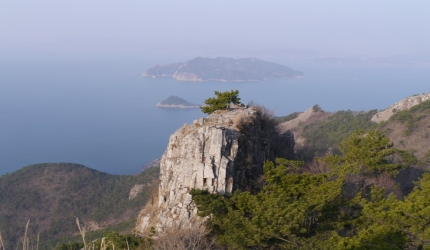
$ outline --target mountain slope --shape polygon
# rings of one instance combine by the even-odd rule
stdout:
[[[380,128],[391,140],[397,148],[408,151],[416,157],[420,161],[424,163],[430,163],[430,100],[427,100],[416,105],[409,109],[398,112],[391,116],[388,121],[381,123]]]
[[[306,161],[311,160],[315,157],[319,157],[323,156],[329,152],[338,153],[337,145],[343,140],[352,134],[355,130],[367,130],[376,128],[378,125],[370,120],[376,112],[376,110],[372,110],[367,112],[362,111],[358,112],[349,110],[330,113],[322,110],[317,105],[298,115],[296,118],[280,124],[277,127],[283,132],[289,130],[294,133],[296,144],[295,153],[298,158]]]
[[[293,116],[295,118],[279,124],[277,128],[284,132],[288,130],[294,133],[296,144],[295,152],[298,158],[305,160],[311,160],[315,157],[320,157],[330,152],[337,153],[337,145],[355,130],[370,130],[375,129],[379,130],[389,137],[396,148],[409,153],[413,157],[408,160],[421,166],[427,166],[430,162],[430,100],[425,101],[430,94],[424,94],[407,98],[378,113],[374,110],[366,112],[340,111],[329,113],[320,110],[316,111],[311,108],[304,112]],[[376,119],[379,123],[373,122]]]
[[[103,173],[80,165],[67,163],[50,163],[44,164],[31,165],[15,172],[0,177],[0,229],[7,249],[12,248],[23,234],[26,223],[30,220],[28,235],[34,238],[40,233],[40,241],[43,247],[47,249],[55,245],[61,239],[67,239],[79,232],[75,222],[76,217],[79,218],[86,231],[108,228],[122,223],[122,230],[127,230],[132,228],[140,207],[147,201],[157,183],[158,169],[151,169],[135,176],[120,176]],[[142,192],[133,199],[129,199],[130,190],[137,184],[143,184]]]

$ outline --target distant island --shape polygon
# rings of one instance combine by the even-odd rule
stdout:
[[[201,106],[197,104],[193,104],[187,101],[180,97],[176,96],[171,96],[166,99],[160,102],[158,102],[156,106],[158,107],[171,108],[198,108]]]
[[[143,73],[143,76],[155,78],[160,77],[171,77],[180,81],[198,81],[196,82],[207,81],[236,82],[257,81],[290,78],[298,78],[304,75],[303,73],[282,65],[253,58],[246,58],[238,59],[218,57],[214,59],[198,57],[186,62],[154,66]]]

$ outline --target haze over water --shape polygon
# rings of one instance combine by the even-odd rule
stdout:
[[[0,65],[2,88],[0,95],[0,112],[1,116],[0,131],[0,174],[11,172],[30,164],[49,162],[68,162],[79,163],[106,172],[116,174],[131,174],[139,172],[142,166],[154,159],[161,157],[171,134],[185,123],[191,124],[194,119],[206,116],[197,109],[169,109],[157,108],[155,104],[171,95],[177,95],[195,103],[203,103],[204,99],[213,95],[214,90],[225,90],[238,89],[244,103],[253,101],[275,111],[277,116],[286,115],[296,111],[303,111],[318,103],[324,110],[333,111],[343,109],[360,110],[383,109],[408,96],[429,91],[430,73],[427,67],[413,67],[330,65],[311,63],[304,64],[285,59],[285,64],[305,73],[304,78],[298,79],[242,83],[202,82],[180,82],[167,78],[155,79],[145,78],[140,75],[151,63],[151,58],[122,58],[105,56],[102,61],[91,57],[84,60],[65,60],[61,58],[46,60],[36,57],[28,58],[25,62],[19,61]]]
[[[14,171],[29,164],[48,162],[75,162],[109,173],[130,174],[140,172],[141,166],[162,155],[170,135],[182,125],[204,115],[199,110],[164,109],[155,107],[156,103],[172,95],[177,95],[191,102],[198,103],[213,95],[213,91],[238,89],[243,102],[253,101],[274,110],[277,116],[305,110],[318,103],[324,110],[334,111],[342,109],[360,110],[383,109],[408,96],[429,91],[429,66],[392,66],[333,64],[318,64],[311,61],[318,57],[368,58],[411,55],[430,63],[430,33],[424,31],[430,22],[428,12],[430,2],[422,0],[413,2],[364,0],[357,2],[335,0],[298,2],[288,1],[221,0],[212,2],[195,0],[185,1],[89,1],[24,0],[20,1],[5,1],[0,10],[0,175]],[[171,79],[148,79],[141,76],[144,70],[155,65],[189,60],[197,56],[212,57],[254,57],[283,64],[304,72],[305,76],[300,79],[244,83],[201,83],[177,82]]]

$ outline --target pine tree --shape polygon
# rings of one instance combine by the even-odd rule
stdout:
[[[240,104],[239,91],[237,90],[232,90],[230,91],[221,92],[217,91],[214,92],[216,96],[217,97],[213,97],[209,98],[204,101],[206,105],[201,107],[202,112],[205,113],[210,114],[217,110],[221,110],[226,109],[231,104]]]

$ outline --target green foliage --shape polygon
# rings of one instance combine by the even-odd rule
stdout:
[[[424,159],[426,163],[430,163],[430,148],[425,154]]]
[[[107,231],[102,235],[98,238],[87,243],[86,249],[99,250],[104,250],[127,249],[150,249],[151,241],[153,241],[149,238],[144,238],[131,234],[120,234],[117,232],[111,231]],[[72,242],[62,243],[57,246],[54,250],[76,250],[83,249],[83,243],[76,241]]]
[[[312,107],[313,111],[313,112],[317,112],[322,111],[321,107],[317,104]]]
[[[414,156],[414,154],[404,150],[398,150],[398,152],[401,158],[402,163],[406,165],[414,165],[418,163],[418,159]]]
[[[11,174],[0,177],[0,224],[1,232],[7,248],[13,248],[12,245],[16,243],[21,236],[26,223],[30,219],[28,235],[34,238],[40,233],[41,249],[48,249],[60,242],[68,243],[72,235],[76,234],[77,228],[75,221],[75,216],[84,221],[90,221],[98,223],[109,222],[106,228],[121,224],[121,231],[131,230],[135,224],[136,214],[150,197],[151,188],[156,186],[156,178],[159,172],[158,168],[150,169],[140,174],[132,176],[126,176],[112,175],[93,170],[77,164],[58,163],[44,164],[31,165]],[[128,195],[132,187],[136,184],[144,184],[153,182],[153,185],[147,188],[134,199],[129,199]]]
[[[419,249],[421,247],[425,247],[422,249],[430,249],[430,177],[429,173],[423,175],[421,179],[417,184],[413,192],[408,195],[403,201],[399,202],[399,205],[395,207],[394,216],[400,223],[401,229],[408,237],[412,241],[411,243]]]
[[[313,123],[304,127],[302,135],[305,139],[307,147],[304,149],[305,153],[301,152],[303,160],[310,160],[315,157],[320,157],[325,155],[329,150],[336,151],[338,144],[349,136],[355,131],[360,130],[370,130],[376,128],[377,125],[371,121],[372,116],[378,111],[374,110],[367,112],[361,112],[357,113],[349,110],[347,111],[339,111],[328,118],[328,120]]]
[[[366,175],[373,173],[392,172],[400,167],[398,164],[388,164],[387,157],[394,154],[398,151],[393,148],[393,143],[390,142],[390,139],[378,131],[370,131],[366,133],[362,130],[355,132],[340,144],[340,149],[343,156],[330,156],[326,157],[326,161],[329,162],[334,169],[336,173],[344,175],[349,174],[356,174],[360,173]]]
[[[238,104],[240,103],[239,92],[238,90],[230,90],[232,91],[227,91],[223,92],[215,91],[215,93],[216,97],[209,98],[204,101],[206,105],[201,107],[202,112],[205,113],[210,114],[217,110],[220,110],[227,109],[228,105],[232,103],[233,104]]]
[[[262,191],[257,194],[238,191],[231,195],[218,195],[200,190],[193,190],[192,194],[202,216],[209,216],[209,223],[220,244],[229,249],[401,249],[430,249],[430,178],[430,174],[424,174],[412,193],[400,200],[393,193],[387,196],[384,189],[376,184],[370,185],[368,192],[358,192],[352,197],[343,195],[348,176],[358,175],[369,178],[388,172],[392,172],[399,167],[388,162],[386,158],[397,152],[387,137],[377,131],[357,131],[339,145],[343,155],[328,157],[336,171],[337,175],[310,174],[302,173],[304,162],[281,159],[264,164],[264,177],[265,183]]]
[[[134,236],[136,235],[128,234],[122,235],[116,232],[111,231],[104,234],[102,239],[99,239],[90,244],[94,246],[95,247],[90,249],[100,250],[104,250],[127,249],[138,249],[140,245],[141,246],[149,245],[150,243],[150,239],[146,239],[139,237]],[[101,249],[102,243],[102,242],[108,247]]]
[[[292,113],[286,116],[276,117],[275,120],[276,124],[281,124],[281,123],[289,121],[294,119],[298,117],[300,113],[299,112],[295,112],[293,113]]]
[[[218,241],[231,247],[240,249],[250,247],[276,245],[288,247],[297,247],[305,243],[299,238],[315,235],[321,228],[328,227],[334,222],[327,215],[336,213],[341,191],[342,182],[337,180],[329,180],[323,175],[295,174],[293,170],[303,163],[278,159],[276,163],[267,162],[264,167],[266,183],[262,192],[256,195],[246,192],[236,192],[231,196],[220,196],[201,191],[193,191],[193,198],[203,215],[213,214],[210,222],[214,230],[218,235]]]
[[[333,232],[331,236],[327,241],[333,246],[332,249],[403,249],[407,242],[407,238],[401,231],[398,223],[392,215],[393,208],[398,205],[398,201],[392,194],[388,198],[384,198],[384,190],[374,186],[369,197],[363,198],[359,194],[354,200],[350,201],[350,209],[353,209],[355,214],[351,215],[345,220],[343,225],[344,235],[342,236],[337,233]]]
[[[55,249],[58,250],[78,250],[83,249],[84,246],[83,243],[73,242],[69,242],[65,243],[62,243],[58,245]]]
[[[384,198],[382,189],[373,188],[371,198],[360,198],[358,203],[360,215],[354,219],[349,221],[351,230],[343,237],[334,233],[330,239],[331,243],[337,247],[332,249],[430,249],[430,201],[428,198],[430,195],[430,174],[424,174],[419,182],[417,182],[414,191],[407,196],[402,200],[396,199],[394,195]]]

